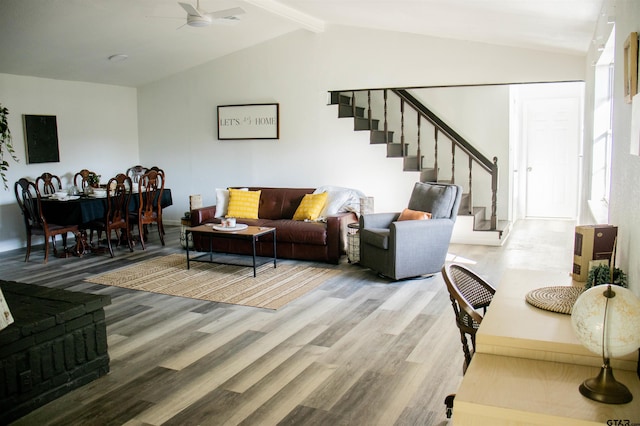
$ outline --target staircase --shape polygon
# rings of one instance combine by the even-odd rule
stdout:
[[[496,218],[498,165],[496,156],[492,162],[405,89],[367,89],[363,90],[338,91],[330,92],[330,104],[338,106],[338,118],[353,118],[354,131],[370,131],[370,144],[386,144],[386,158],[403,158],[403,172],[419,172],[419,181],[424,182],[456,183],[463,186],[464,191],[452,239],[454,243],[493,245],[502,245],[509,234],[510,226],[509,221],[500,221]],[[480,202],[475,202],[474,180],[487,180],[487,175],[490,181],[490,187],[478,192]],[[461,158],[467,165],[467,170],[455,169]]]

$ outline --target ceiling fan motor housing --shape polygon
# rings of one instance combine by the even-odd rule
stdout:
[[[211,25],[212,21],[211,17],[207,16],[188,15],[187,18],[187,23],[189,26],[198,27],[202,27]]]

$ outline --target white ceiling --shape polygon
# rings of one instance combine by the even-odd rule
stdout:
[[[4,73],[129,86],[139,86],[298,29],[320,32],[328,30],[331,25],[343,25],[403,32],[583,55],[587,52],[602,5],[602,0],[200,0],[201,9],[213,11],[240,6],[246,11],[234,25],[218,24],[202,28],[180,27],[186,19],[186,14],[176,0],[0,0],[0,73]],[[111,62],[106,58],[115,54],[126,54],[130,58],[122,62]],[[194,4],[196,0],[180,0]]]

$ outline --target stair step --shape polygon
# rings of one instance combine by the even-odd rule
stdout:
[[[370,120],[368,118],[356,117],[354,119],[354,130],[358,131],[361,130],[376,130],[378,129],[379,121],[378,119],[374,119]]]
[[[492,231],[490,228],[491,226],[490,220],[483,220],[476,224],[473,231]],[[496,225],[496,230],[493,230],[493,232],[497,232],[502,233],[510,227],[510,222],[505,220],[499,220]]]
[[[408,156],[404,158],[403,169],[403,171],[420,171],[418,157],[416,156]]]
[[[473,217],[474,216],[475,220],[475,224],[481,224],[485,222],[486,222],[486,207],[473,207],[471,208],[472,212]],[[474,229],[478,228],[478,225],[474,225]],[[482,227],[482,225],[479,226]]]
[[[469,193],[463,193],[461,199],[461,201],[459,207],[458,214],[471,215],[473,214],[471,205],[471,199]]]
[[[339,118],[352,117],[354,117],[354,114],[353,109],[351,105],[339,104],[338,115]],[[356,111],[355,113],[356,117],[364,117],[365,115],[365,108],[361,107],[356,107]]]
[[[429,182],[435,182],[437,179],[437,173],[435,168],[427,168],[421,170],[420,181],[424,183]]]
[[[330,100],[330,104],[333,105],[339,104],[342,105],[351,105],[351,97],[346,95],[344,95],[339,92],[331,92]]]
[[[383,130],[371,130],[370,140],[370,144],[383,144],[387,143],[387,141],[385,137],[385,131]],[[393,143],[393,136],[394,132],[392,131],[387,131],[388,141],[389,143]]]
[[[390,143],[392,144],[387,144],[387,157],[390,158],[399,158],[404,157],[404,154],[402,149],[402,145],[398,143]],[[405,145],[405,152],[406,150],[406,143]]]

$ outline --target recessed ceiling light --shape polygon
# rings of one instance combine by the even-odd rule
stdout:
[[[128,59],[128,55],[124,54],[115,54],[108,57],[108,60],[112,62],[120,62],[124,61]]]

